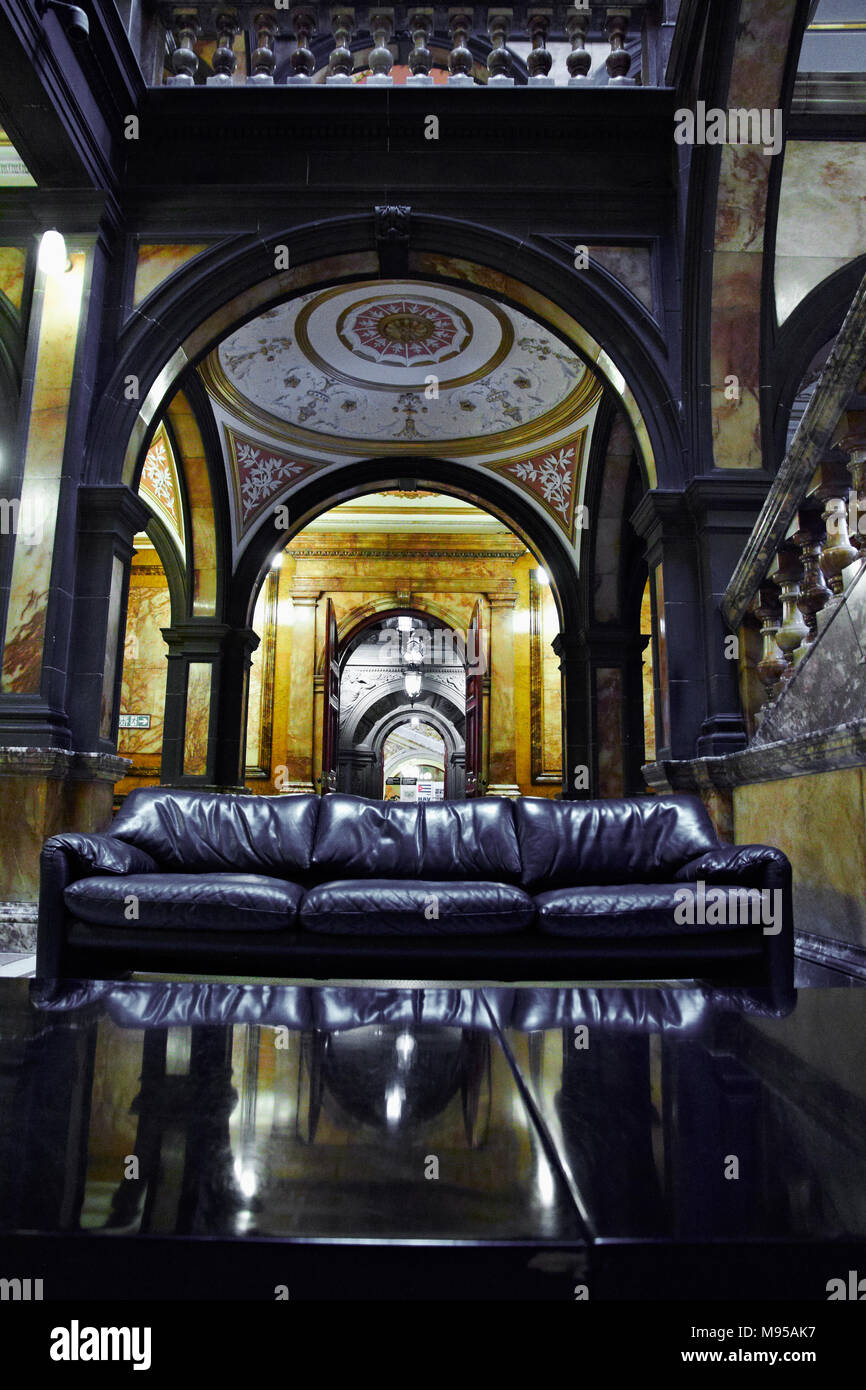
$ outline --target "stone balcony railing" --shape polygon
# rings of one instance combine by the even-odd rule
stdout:
[[[761,685],[752,688],[758,697],[744,702],[756,728],[761,726],[767,706],[778,701],[845,601],[845,595],[866,564],[866,282],[864,278],[760,514],[747,547],[731,579],[721,609],[731,631],[744,633],[747,643],[760,623],[760,647],[752,664]]]
[[[150,9],[150,28],[142,37],[141,63],[150,86],[395,85],[503,86],[662,86],[663,55],[658,44],[660,0],[636,0],[624,5],[599,4],[592,0],[536,7],[525,3],[502,8],[467,6],[288,4],[271,5],[157,4]]]

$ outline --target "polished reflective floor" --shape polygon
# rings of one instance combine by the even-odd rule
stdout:
[[[66,1250],[98,1272],[103,1251],[124,1248],[133,1264],[156,1240],[174,1242],[164,1278],[178,1277],[188,1242],[231,1242],[230,1249],[326,1242],[527,1247],[532,1266],[591,1281],[599,1297],[678,1297],[704,1286],[707,1298],[775,1279],[766,1297],[826,1298],[825,1281],[859,1252],[866,1273],[866,1011],[861,990],[809,988],[783,1001],[748,992],[689,989],[403,989],[147,982],[66,984],[0,980],[0,1235],[6,1252]]]

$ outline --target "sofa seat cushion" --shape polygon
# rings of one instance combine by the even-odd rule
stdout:
[[[306,893],[300,909],[300,924],[310,932],[365,936],[404,935],[419,936],[495,934],[518,931],[530,925],[536,916],[532,899],[518,886],[483,881],[457,882],[392,880],[388,879],[346,879],[319,885]]]
[[[701,915],[688,910],[688,903],[681,884],[653,884],[578,886],[553,890],[535,896],[539,931],[552,935],[609,938],[668,936],[672,938],[717,931],[738,930],[742,926],[735,911],[706,912],[708,917],[721,916],[722,922],[687,920]]]
[[[115,927],[140,927],[242,931],[283,931],[294,925],[303,889],[293,882],[251,873],[215,873],[205,874],[163,873],[121,877],[96,876],[76,881],[63,892],[66,905],[77,918],[87,923]]]

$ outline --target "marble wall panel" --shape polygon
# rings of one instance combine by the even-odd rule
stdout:
[[[618,668],[597,668],[595,675],[598,740],[598,773],[599,795],[603,797],[623,796],[624,790],[623,743],[622,729],[623,719],[623,698],[622,671]]]
[[[198,425],[189,402],[182,392],[178,391],[167,411],[174,433],[180,458],[175,460],[184,476],[191,521],[193,564],[193,616],[212,617],[216,611],[217,573],[217,546],[213,502],[203,443]]]
[[[184,737],[184,775],[203,776],[207,771],[208,740],[209,732],[212,678],[213,668],[211,662],[191,662],[188,668],[187,695]]]
[[[139,245],[133,293],[133,303],[136,307],[173,273],[207,248],[207,243],[175,244],[153,244],[143,243]]]
[[[641,303],[652,313],[654,307],[651,268],[651,256],[648,248],[638,247],[598,245],[588,245],[588,251],[591,259],[600,263],[609,273],[622,282]]]
[[[65,439],[83,289],[86,257],[81,253],[71,256],[72,268],[64,275],[45,277],[38,346],[19,514],[21,525],[16,540],[0,689],[5,693],[37,693],[40,684],[48,598]]]
[[[795,929],[866,948],[866,895],[864,891],[864,865],[866,861],[866,769],[855,767],[739,787],[734,790],[735,842],[740,843],[769,843],[786,852],[793,867]]]
[[[775,286],[777,316],[781,324],[820,282],[853,259],[866,253],[866,201],[862,192],[866,186],[866,146],[861,142],[788,140],[785,152],[776,237]]]
[[[648,580],[644,593],[641,606],[640,627],[641,634],[651,636],[644,651],[642,661],[642,683],[645,762],[654,762],[656,746],[655,725],[655,703],[652,631],[652,619],[650,586]]]
[[[154,579],[146,585],[136,580],[134,570],[128,602],[120,710],[124,714],[149,714],[152,722],[149,729],[120,729],[118,736],[118,753],[137,762],[145,755],[161,755],[167,667],[166,659],[168,650],[160,629],[171,625],[171,606],[168,588],[163,576],[161,585]]]
[[[762,467],[759,397],[760,309],[768,183],[773,156],[764,154],[761,147],[726,145],[722,147],[716,216],[711,329],[711,399],[715,466],[722,468]],[[778,109],[784,68],[796,7],[795,0],[742,0],[738,17],[737,37],[726,108]],[[739,395],[733,400],[726,393],[726,377],[736,376]]]
[[[22,304],[27,255],[26,249],[15,246],[0,246],[0,289],[19,312]]]

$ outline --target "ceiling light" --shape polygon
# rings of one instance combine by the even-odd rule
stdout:
[[[40,243],[38,258],[38,268],[47,275],[58,276],[66,272],[71,267],[64,238],[60,232],[55,229],[50,229],[43,233]]]
[[[410,721],[411,727],[418,727],[420,722],[418,716],[412,716]]]
[[[422,678],[420,672],[414,671],[407,671],[404,676],[404,687],[407,695],[414,700],[420,693],[422,682]]]
[[[407,633],[412,630],[413,621],[411,616],[398,616],[397,623],[398,630],[401,632]]]

